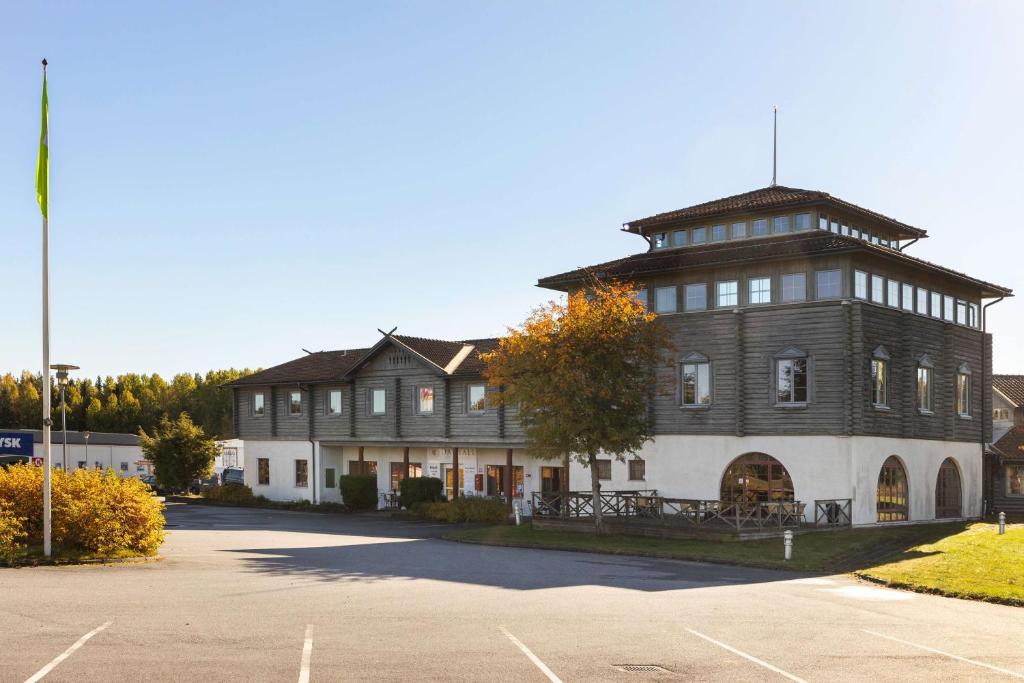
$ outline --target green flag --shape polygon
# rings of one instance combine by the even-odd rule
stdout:
[[[48,147],[48,104],[45,68],[42,94],[41,121],[41,131],[36,173],[36,185],[37,199],[43,218],[48,218],[48,174],[49,170]]]

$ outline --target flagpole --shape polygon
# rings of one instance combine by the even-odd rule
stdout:
[[[46,177],[47,192],[46,209],[43,213],[42,224],[42,282],[43,370],[42,377],[43,437],[44,456],[43,461],[43,555],[49,558],[52,554],[51,480],[51,470],[52,464],[51,455],[51,397],[49,369],[50,365],[49,354],[50,332],[49,303],[49,261],[48,198],[48,150],[47,152]],[[48,149],[48,121],[44,119],[44,140]],[[47,61],[43,58],[44,92],[45,88]],[[48,120],[48,105],[45,114]]]

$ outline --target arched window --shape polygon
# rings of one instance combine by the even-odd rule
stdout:
[[[728,502],[738,501],[747,503],[777,501],[792,502],[795,498],[795,491],[792,479],[784,466],[773,457],[762,453],[748,453],[736,459],[727,467],[721,483],[721,500]]]
[[[909,519],[908,502],[908,484],[905,470],[899,459],[891,455],[882,466],[878,480],[876,509],[879,522],[898,521],[905,521]]]
[[[947,458],[940,467],[936,483],[935,502],[935,519],[954,518],[962,517],[962,491],[960,473],[953,459]]]

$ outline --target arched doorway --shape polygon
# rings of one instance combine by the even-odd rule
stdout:
[[[881,469],[878,480],[876,509],[879,522],[900,521],[905,521],[909,519],[908,484],[905,470],[900,460],[895,456],[890,456],[884,463]]]
[[[960,473],[953,458],[947,458],[940,467],[936,483],[935,502],[935,519],[954,518],[962,517],[962,490]]]
[[[721,482],[720,497],[721,501],[750,503],[761,502],[791,502],[795,500],[795,491],[792,479],[785,467],[773,457],[762,453],[749,453],[735,459],[726,469]]]

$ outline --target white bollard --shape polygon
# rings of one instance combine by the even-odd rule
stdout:
[[[784,557],[787,561],[792,559],[793,539],[794,536],[792,530],[786,530],[784,533]]]
[[[514,501],[514,508],[515,526],[521,526],[521,507],[518,501]]]
[[[1000,512],[998,519],[998,534],[1001,535],[1005,534],[1006,518],[1005,512]]]

